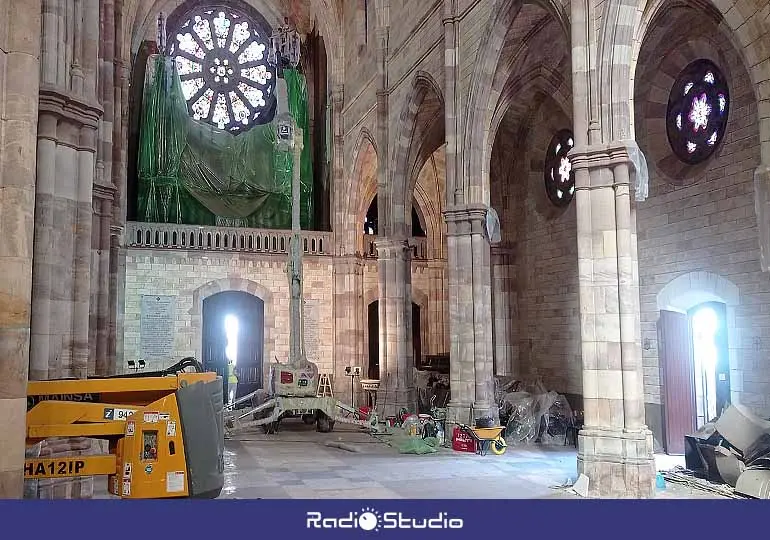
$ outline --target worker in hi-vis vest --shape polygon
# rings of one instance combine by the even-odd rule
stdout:
[[[230,361],[228,364],[228,391],[229,403],[233,402],[235,398],[238,380],[234,370],[235,366],[234,362]]]

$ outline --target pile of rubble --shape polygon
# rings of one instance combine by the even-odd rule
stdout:
[[[759,418],[740,405],[730,405],[716,421],[705,425],[695,433],[685,437],[685,466],[691,473],[710,482],[724,483],[732,487],[737,494],[760,499],[770,499],[770,421]]]

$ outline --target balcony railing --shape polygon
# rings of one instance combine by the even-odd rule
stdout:
[[[130,222],[126,225],[125,238],[126,246],[134,248],[236,252],[276,254],[287,254],[292,234],[291,231],[281,230],[254,229],[185,225]],[[332,234],[327,232],[303,231],[304,253],[312,255],[330,255],[332,251]]]
[[[428,251],[427,238],[421,237],[413,237],[408,240],[411,246],[412,244],[412,254],[413,260],[428,260]],[[377,236],[373,235],[364,235],[364,258],[377,259],[377,253],[376,244]]]

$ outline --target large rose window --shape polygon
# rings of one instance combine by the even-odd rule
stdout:
[[[272,120],[265,117],[273,94],[275,82],[275,72],[267,61],[269,37],[264,30],[246,15],[228,7],[196,9],[171,35],[172,51],[181,80],[182,90],[192,117],[233,133],[242,132],[254,125]]]
[[[690,64],[682,71],[674,84],[669,97],[666,121],[668,138],[674,152],[681,161],[690,164],[697,164],[709,158],[714,152],[724,136],[727,124],[730,102],[729,91],[725,78],[713,62],[706,60],[699,60]]]
[[[566,129],[558,132],[553,138],[549,146],[545,159],[545,187],[549,198],[556,206],[563,207],[567,206],[574,197],[575,187],[575,176],[568,153],[574,147],[574,138],[572,132]]]

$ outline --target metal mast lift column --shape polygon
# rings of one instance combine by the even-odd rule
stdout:
[[[300,417],[307,423],[315,423],[319,432],[331,432],[336,421],[379,429],[376,416],[372,414],[363,419],[353,407],[337,402],[332,396],[318,396],[319,376],[318,367],[307,360],[304,339],[303,286],[302,258],[304,250],[300,221],[301,187],[301,156],[303,148],[303,133],[290,113],[288,105],[288,94],[285,80],[279,79],[275,89],[278,100],[277,132],[277,149],[281,152],[293,152],[292,183],[292,238],[289,251],[288,274],[290,289],[290,344],[288,361],[284,364],[277,361],[270,364],[269,395],[265,403],[256,403],[260,391],[247,395],[226,406],[226,428],[231,432],[260,424],[266,433],[274,433],[283,417]],[[300,56],[300,36],[287,22],[271,38],[271,45],[268,60],[282,74],[285,67],[297,68]],[[249,401],[254,407],[244,411],[237,410],[237,405]]]

